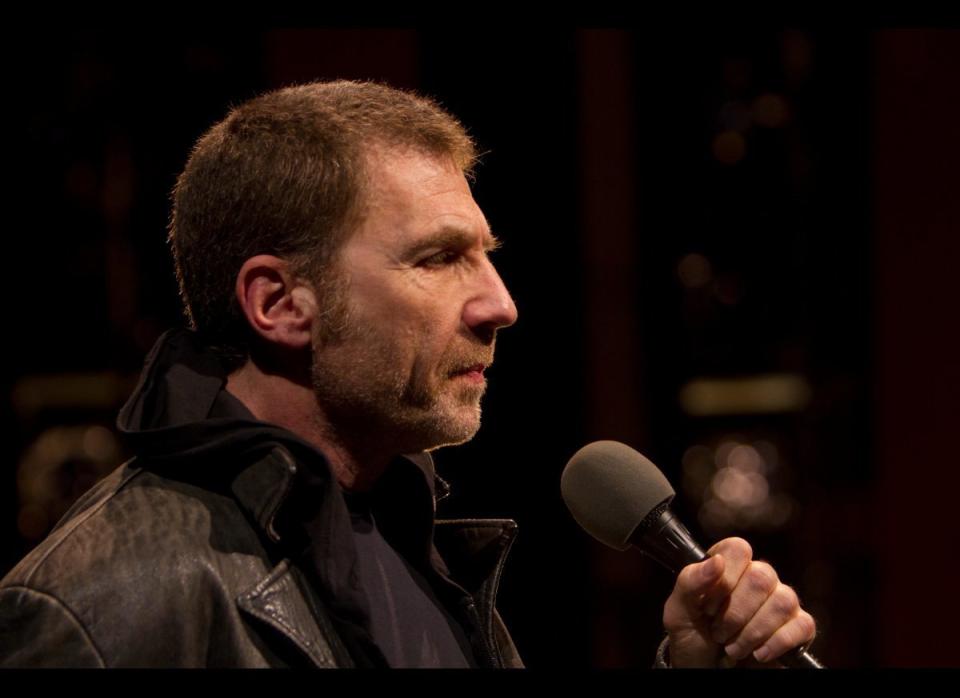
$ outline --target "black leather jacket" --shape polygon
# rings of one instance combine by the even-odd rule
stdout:
[[[327,667],[382,666],[382,659],[351,621],[351,544],[343,532],[350,523],[320,454],[281,429],[230,418],[196,418],[209,415],[224,379],[182,353],[194,340],[180,332],[161,339],[151,356],[137,392],[121,413],[121,430],[133,435],[139,455],[82,496],[48,537],[0,582],[0,666],[215,667],[315,666]],[[500,573],[517,528],[510,520],[433,521],[429,514],[423,525],[432,527],[423,563],[448,608],[465,629],[480,666],[517,668],[523,664],[494,606]],[[420,469],[432,487],[432,460],[424,454],[405,460]],[[192,392],[186,413],[176,390]]]

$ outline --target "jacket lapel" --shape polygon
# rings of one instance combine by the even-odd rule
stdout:
[[[503,639],[508,637],[496,612],[496,596],[505,560],[516,536],[517,526],[514,521],[505,519],[458,519],[454,520],[436,520],[435,525],[435,545],[433,559],[434,567],[451,583],[465,590],[474,600],[482,637],[495,666],[501,667],[520,665],[511,641],[504,643]],[[504,647],[509,655],[504,657]]]
[[[284,560],[273,569],[270,574],[249,591],[238,596],[237,603],[242,612],[260,621],[279,633],[290,642],[318,668],[333,668],[348,667],[354,665],[348,653],[339,640],[330,620],[317,604],[310,604],[302,583],[297,581],[298,572],[290,564],[288,560]]]

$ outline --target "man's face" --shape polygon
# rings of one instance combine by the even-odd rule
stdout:
[[[342,437],[376,440],[398,453],[413,452],[466,441],[476,433],[480,422],[480,400],[486,385],[483,370],[492,363],[496,330],[516,322],[516,307],[487,255],[497,244],[459,169],[453,163],[406,149],[378,149],[369,156],[368,208],[363,222],[345,243],[336,263],[344,285],[341,308],[325,317],[321,312],[314,342],[313,383],[320,410]],[[338,329],[325,326],[323,322],[343,323]]]

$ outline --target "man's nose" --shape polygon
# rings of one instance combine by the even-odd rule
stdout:
[[[463,319],[466,325],[475,331],[491,331],[514,324],[518,316],[516,305],[501,278],[491,262],[487,259],[480,275],[476,292],[465,305]]]

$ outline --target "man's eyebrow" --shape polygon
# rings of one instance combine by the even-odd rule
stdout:
[[[433,248],[458,247],[469,247],[473,245],[475,239],[475,235],[465,230],[458,228],[444,228],[411,244],[407,254],[415,255]],[[500,247],[502,242],[489,231],[484,237],[484,250],[490,252]]]

